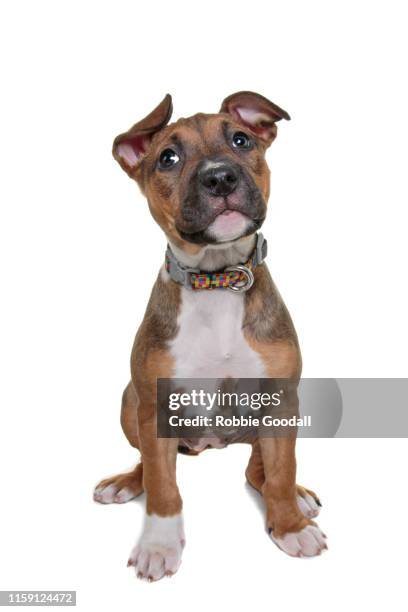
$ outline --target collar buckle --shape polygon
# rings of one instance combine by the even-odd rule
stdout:
[[[256,255],[256,265],[260,265],[266,257],[267,255],[267,241],[264,237],[262,233],[259,232],[257,235],[257,239],[255,251]]]
[[[198,269],[190,268],[182,266],[177,260],[174,255],[169,246],[166,252],[167,266],[167,270],[170,276],[174,281],[187,287],[191,285],[191,273],[198,273],[201,271]]]
[[[237,272],[240,276],[244,275],[244,279],[241,278],[237,281],[232,284],[229,284],[227,288],[235,292],[244,292],[250,289],[254,282],[254,275],[251,269],[244,265],[238,265],[225,268],[225,272]]]

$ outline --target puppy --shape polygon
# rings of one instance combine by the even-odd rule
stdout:
[[[264,262],[266,243],[258,232],[266,216],[270,174],[265,158],[266,151],[276,137],[278,121],[291,118],[285,111],[259,94],[245,91],[227,97],[216,114],[199,113],[171,124],[172,103],[169,95],[146,117],[114,140],[113,155],[129,176],[136,181],[147,199],[151,214],[166,235],[168,248],[149,301],[144,319],[137,333],[131,357],[131,380],[123,394],[121,424],[130,444],[141,451],[141,461],[133,471],[103,481],[95,488],[94,499],[102,503],[123,503],[146,491],[146,514],[143,532],[129,559],[139,577],[156,580],[176,572],[180,564],[184,542],[182,502],[176,479],[176,458],[179,451],[196,454],[211,445],[222,446],[214,438],[191,441],[157,437],[157,378],[288,378],[298,380],[301,373],[301,358],[296,334],[290,317]],[[326,548],[325,536],[311,519],[318,514],[320,502],[313,492],[296,485],[295,437],[252,438],[252,452],[246,472],[247,481],[263,496],[270,538],[290,556],[316,556]],[[296,394],[290,399],[296,407]]]

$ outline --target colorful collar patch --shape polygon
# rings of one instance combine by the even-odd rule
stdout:
[[[261,264],[267,253],[267,245],[266,241],[261,234],[257,234],[257,241],[256,246],[248,261],[244,263],[226,267],[224,270],[216,272],[205,272],[195,269],[183,267],[176,259],[170,247],[167,248],[165,262],[166,269],[172,279],[181,284],[194,290],[209,289],[219,289],[226,288],[236,292],[247,291],[254,284],[254,276],[253,272],[257,265]]]

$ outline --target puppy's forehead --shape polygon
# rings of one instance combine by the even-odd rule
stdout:
[[[228,122],[225,115],[199,113],[187,118],[182,118],[175,122],[169,125],[156,136],[154,144],[158,147],[173,142],[177,144],[195,146],[204,149],[220,141],[223,137],[223,132]]]

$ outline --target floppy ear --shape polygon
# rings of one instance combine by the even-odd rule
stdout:
[[[167,125],[172,115],[172,98],[168,93],[160,104],[146,117],[137,123],[128,131],[117,136],[114,141],[113,146],[113,156],[127,173],[132,177],[132,172],[139,161],[146,152],[155,133]]]
[[[247,91],[242,91],[231,95],[224,100],[221,107],[220,112],[229,114],[239,123],[248,128],[265,142],[269,146],[276,136],[277,132],[276,122],[282,119],[290,120],[289,114],[278,106],[259,94]]]

